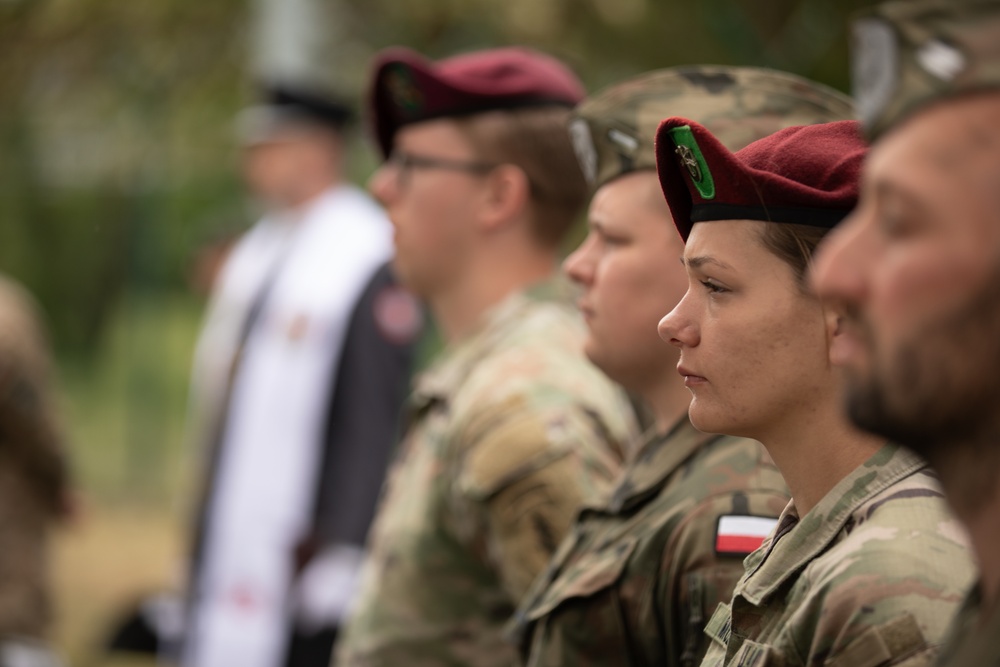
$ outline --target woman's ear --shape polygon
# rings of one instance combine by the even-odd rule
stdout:
[[[843,330],[844,316],[840,310],[826,305],[824,308],[824,314],[827,336],[829,354],[831,358],[836,357],[836,352],[838,347],[843,344],[843,339],[842,335]]]
[[[527,209],[530,198],[530,183],[526,174],[520,167],[510,164],[501,164],[492,170],[486,177],[487,181],[480,216],[484,230],[489,231],[505,227],[509,222],[522,216]]]

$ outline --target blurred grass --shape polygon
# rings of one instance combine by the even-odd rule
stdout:
[[[54,637],[59,650],[72,666],[138,667],[151,661],[102,656],[98,648],[117,616],[143,593],[175,585],[186,544],[190,505],[188,498],[193,467],[185,435],[188,379],[193,347],[201,319],[203,301],[183,294],[135,293],[120,302],[101,347],[89,357],[60,358],[66,422],[74,468],[84,507],[80,521],[57,534],[53,564],[58,619]]]

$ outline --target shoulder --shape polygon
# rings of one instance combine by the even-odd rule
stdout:
[[[752,489],[778,490],[787,496],[787,488],[780,473],[767,452],[759,442],[746,438],[727,436],[720,436],[710,441],[698,452],[684,472],[684,484],[694,490],[700,489],[700,495],[707,499],[717,495],[728,495]]]
[[[685,508],[678,516],[668,549],[674,560],[698,564],[719,559],[735,559],[739,562],[758,548],[772,531],[790,496],[782,477],[760,444],[755,441],[725,436],[711,443],[702,456],[697,457],[678,484],[664,489],[659,502]]]
[[[531,308],[520,319],[503,342],[478,363],[455,394],[452,406],[452,437],[463,461],[463,477],[468,486],[487,494],[562,457],[572,455],[600,468],[619,468],[622,443],[635,433],[634,417],[624,394],[585,359],[580,348],[579,332],[561,309]]]
[[[467,409],[476,412],[489,411],[494,405],[506,410],[518,404],[527,409],[569,403],[592,405],[596,407],[617,402],[622,394],[613,383],[586,359],[582,350],[583,324],[568,307],[558,303],[542,302],[528,302],[512,314],[505,325],[501,340],[492,346],[487,355],[477,361],[455,398],[456,413]]]
[[[388,226],[389,222],[386,213],[365,191],[353,184],[345,184],[331,190],[322,201],[324,206],[329,213],[335,213],[339,215],[347,215],[357,218],[363,218],[361,224],[367,221]]]
[[[946,622],[953,614],[973,576],[974,570],[962,530],[947,509],[932,476],[918,472],[885,489],[856,510],[835,543],[806,568],[801,581],[807,592],[799,614],[813,617],[806,625],[817,628],[813,642],[828,642],[830,651],[850,651],[852,644],[886,628],[906,626],[914,637],[931,646],[939,644],[946,630]]]

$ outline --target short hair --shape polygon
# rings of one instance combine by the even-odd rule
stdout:
[[[568,128],[571,109],[555,106],[519,108],[486,112],[454,119],[460,129],[483,159],[518,166],[525,174],[529,182],[532,207],[532,229],[537,240],[548,247],[556,247],[571,229],[588,197],[588,187],[575,155]]]

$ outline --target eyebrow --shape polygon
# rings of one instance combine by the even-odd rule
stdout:
[[[721,268],[732,270],[733,267],[711,256],[695,256],[688,258],[681,257],[681,263],[689,267],[697,269],[706,264],[713,264]]]

